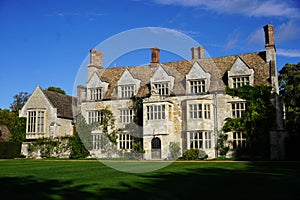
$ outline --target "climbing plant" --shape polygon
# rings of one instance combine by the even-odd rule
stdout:
[[[238,97],[247,101],[247,107],[243,116],[239,118],[226,118],[225,123],[223,127],[224,132],[236,131],[240,131],[246,135],[247,149],[249,156],[258,156],[266,158],[269,158],[270,145],[269,132],[273,125],[275,117],[275,109],[270,100],[271,98],[271,87],[265,85],[261,85],[253,86],[246,85],[239,88],[226,88],[226,93],[233,97]]]

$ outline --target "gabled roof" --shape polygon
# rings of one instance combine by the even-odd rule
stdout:
[[[42,90],[45,95],[54,108],[58,109],[57,110],[57,116],[63,118],[73,119],[73,114],[72,105],[72,101],[75,105],[76,98],[74,97],[59,93],[45,90]]]
[[[224,90],[224,86],[228,84],[227,81],[227,73],[238,58],[242,59],[249,68],[254,70],[254,85],[263,84],[270,85],[270,68],[268,64],[265,60],[266,52],[265,51],[261,52],[258,52],[234,55],[230,56],[225,56],[213,58],[205,58],[194,60],[186,60],[171,62],[167,62],[161,64],[167,73],[175,78],[174,83],[174,88],[176,88],[175,94],[185,93],[184,89],[183,82],[186,76],[189,72],[195,62],[198,62],[205,71],[206,72],[211,74],[211,78],[210,91]],[[148,94],[150,90],[150,79],[158,68],[150,65],[138,66],[129,66],[109,68],[103,68],[98,71],[99,75],[101,79],[109,83],[109,87],[104,99],[112,98],[114,94],[113,91],[116,86],[118,81],[126,68],[137,79],[141,80],[141,86],[137,94],[139,96],[144,96]]]

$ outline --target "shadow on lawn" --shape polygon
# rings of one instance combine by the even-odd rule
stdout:
[[[7,199],[45,199],[124,199],[182,199],[202,199],[206,198],[213,199],[287,199],[300,195],[298,187],[300,184],[299,163],[289,165],[277,163],[271,164],[249,163],[244,170],[237,170],[230,168],[195,168],[198,170],[185,169],[177,173],[165,171],[164,170],[144,175],[131,175],[142,177],[144,181],[135,181],[129,182],[125,179],[120,183],[120,187],[116,188],[105,188],[101,187],[98,191],[92,192],[85,191],[91,185],[83,185],[71,187],[72,181],[47,180],[39,181],[32,177],[16,178],[0,178],[1,189],[0,190],[1,196],[9,197]]]
[[[83,191],[86,187],[85,185],[74,187],[70,187],[71,181],[46,180],[40,181],[33,177],[24,177],[20,178],[16,177],[8,177],[6,178],[0,178],[1,189],[0,190],[0,194],[8,199],[21,199],[25,200],[29,199],[33,200],[38,199],[48,200],[49,199],[80,199],[95,198],[96,200],[96,196],[88,192]]]

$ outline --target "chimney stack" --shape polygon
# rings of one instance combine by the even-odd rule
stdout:
[[[274,28],[272,24],[268,24],[263,27],[264,29],[265,35],[265,39],[266,57],[266,62],[270,63],[269,62],[271,61],[275,63],[276,61],[276,51],[274,39]]]
[[[205,51],[203,46],[198,46],[200,47],[193,47],[191,48],[192,54],[192,59],[203,59],[204,57],[204,55]]]
[[[90,80],[90,79],[95,72],[100,71],[98,70],[102,68],[102,60],[103,54],[95,49],[91,49],[90,52],[90,64],[88,64],[88,80]]]
[[[97,67],[102,67],[102,60],[103,54],[95,49],[91,49],[90,52],[90,65],[93,65]]]
[[[275,47],[274,38],[274,29],[273,25],[269,24],[268,24],[264,26],[265,38],[265,47],[268,48],[266,47],[270,47],[274,48]]]
[[[160,63],[160,49],[156,48],[158,47],[155,47],[151,48],[151,64],[156,64]]]

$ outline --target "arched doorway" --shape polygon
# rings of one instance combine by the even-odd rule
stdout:
[[[161,141],[158,137],[154,137],[151,142],[151,158],[154,159],[161,159]]]

